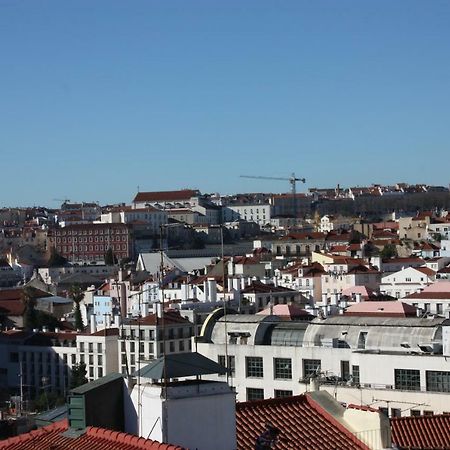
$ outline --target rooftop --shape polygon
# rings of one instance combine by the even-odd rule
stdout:
[[[0,442],[0,450],[103,450],[107,449],[122,450],[183,450],[182,447],[164,444],[148,439],[138,437],[130,434],[91,426],[87,427],[85,432],[76,438],[63,435],[68,429],[68,424],[67,420],[63,420],[44,427]]]
[[[306,450],[316,449],[325,450],[332,450],[369,449],[366,445],[358,439],[308,394],[278,399],[273,399],[250,402],[238,403],[236,407],[238,449],[249,449],[254,447],[257,438],[265,429],[265,424],[269,423],[281,430],[276,448],[285,450],[289,449]]]
[[[392,443],[397,445],[399,449],[437,449],[442,450],[450,448],[450,415],[436,415],[432,416],[408,417],[391,418]]]

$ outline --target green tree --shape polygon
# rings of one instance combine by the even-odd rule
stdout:
[[[117,264],[117,258],[114,253],[111,247],[109,247],[104,257],[106,266],[107,265],[113,265]]]
[[[77,387],[87,383],[88,381],[86,376],[87,374],[86,368],[86,364],[84,363],[79,363],[72,366],[71,379],[70,388],[73,389]]]
[[[74,304],[74,308],[75,328],[78,330],[83,330],[84,326],[81,313],[80,304],[84,297],[84,293],[79,285],[72,285],[69,291],[69,297],[73,300]]]
[[[397,250],[395,245],[393,244],[386,244],[383,249],[380,253],[381,258],[384,259],[389,259],[397,256]]]
[[[30,330],[38,327],[37,313],[35,308],[37,304],[36,298],[32,289],[28,287],[24,287],[21,294],[21,298],[24,305],[24,325],[25,329],[29,329]]]

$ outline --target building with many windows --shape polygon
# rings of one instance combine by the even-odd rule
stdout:
[[[309,323],[281,320],[275,316],[228,315],[224,317],[216,311],[205,322],[198,344],[198,352],[223,364],[228,361],[231,383],[236,389],[238,401],[253,400],[294,395],[307,391],[312,380],[320,384],[320,389],[328,391],[340,402],[375,406],[389,409],[389,414],[395,416],[448,412],[450,395],[450,323],[443,318],[390,317],[388,311],[380,317],[354,316],[341,315],[324,319],[318,318]]]
[[[191,339],[194,334],[193,325],[190,321],[184,318],[177,312],[165,312],[163,318],[161,313],[151,314],[145,317],[130,320],[121,327],[119,339],[119,371],[123,374],[134,373],[139,367],[142,362],[147,362],[165,354],[188,352],[192,350],[192,344]]]
[[[57,228],[49,230],[49,237],[51,246],[55,248],[58,253],[69,261],[74,262],[81,262],[104,261],[105,255],[109,248],[112,250],[115,256],[119,259],[129,258],[133,257],[133,243],[132,226],[122,223],[102,223],[96,224],[90,223],[88,224],[72,225],[61,228]]]

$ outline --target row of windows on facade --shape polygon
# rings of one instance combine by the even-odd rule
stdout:
[[[408,369],[394,369],[394,388],[398,390],[421,390],[421,383],[420,370]],[[435,392],[450,392],[450,371],[434,371],[428,370],[426,373],[426,391]],[[273,365],[274,374],[273,375],[275,379],[292,379],[292,360],[289,358],[274,358]],[[264,374],[263,357],[246,357],[246,378],[263,378]],[[348,361],[341,361],[341,373],[340,380],[347,381],[351,379],[353,383],[360,384],[360,371],[359,366],[352,365],[352,369],[350,373],[350,365]],[[318,374],[321,369],[321,360],[309,359],[303,359],[303,378],[308,379]],[[219,356],[219,363],[225,366],[225,360],[223,356]],[[234,360],[229,363],[229,367],[234,367]]]
[[[281,255],[284,249],[284,253],[284,254],[288,255],[293,254],[299,255],[302,254],[302,250],[300,245],[295,245],[295,247],[293,246],[285,246],[284,248],[280,246],[276,246],[276,253],[277,255]],[[305,245],[303,253],[310,254],[311,252],[311,248],[309,245]],[[315,245],[314,250],[316,252],[320,252],[321,246],[319,245]]]
[[[180,340],[178,341],[174,341],[166,342],[166,350],[168,345],[168,350],[170,353],[179,352],[183,352],[187,350],[191,350],[192,346],[191,340]],[[152,358],[154,354],[154,342],[140,342],[139,345],[139,358],[143,358],[144,356]],[[134,342],[130,342],[129,349],[131,359],[134,358],[136,353],[137,347]],[[125,341],[121,343],[122,363],[125,357],[126,353],[126,348]],[[160,341],[159,344],[159,352],[161,355],[164,351],[164,342]]]
[[[73,243],[104,242],[127,242],[129,236],[116,236],[106,237],[103,241],[103,236],[97,237],[99,236],[94,237],[90,236],[88,237],[73,237],[73,240],[71,237],[65,238],[56,237],[56,243],[60,243],[64,244],[69,243],[69,244]]]
[[[89,342],[86,348],[85,342],[80,342],[79,345],[79,351],[83,353],[87,348],[87,350],[89,353],[93,353],[95,348],[95,350],[96,352],[101,353],[103,350],[103,344],[100,342],[95,345],[91,342]]]
[[[155,329],[145,329],[137,330],[133,329],[125,329],[122,334],[120,338],[123,339],[155,340]],[[187,327],[170,328],[166,329],[165,335],[167,340],[175,339],[190,338],[193,334],[193,326]],[[162,329],[158,329],[158,340],[163,340],[164,337]],[[122,342],[122,346],[124,346],[125,342]]]
[[[84,252],[91,251],[89,252],[96,251],[106,251],[110,248],[115,251],[127,251],[127,244],[112,244],[110,245],[82,245],[76,246],[78,245],[70,246],[57,246],[57,251],[66,253],[69,252],[76,252],[80,251],[81,252],[86,251]]]
[[[57,230],[53,233],[57,236],[70,236],[93,235],[101,235],[106,234],[104,235],[117,234],[127,234],[129,229],[125,227],[121,228],[109,229],[111,228],[102,229],[104,228],[98,229],[97,228],[86,230],[87,229],[81,230],[60,230],[62,231]]]

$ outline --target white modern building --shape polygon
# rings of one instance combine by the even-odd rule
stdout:
[[[239,205],[230,204],[222,208],[222,216],[223,222],[232,222],[240,219],[244,220],[248,222],[253,222],[257,223],[261,228],[269,224],[270,226],[271,216],[271,206],[268,204],[249,204]]]
[[[293,395],[307,391],[312,379],[319,383],[320,389],[329,391],[339,402],[386,408],[391,416],[426,414],[447,412],[450,398],[450,327],[445,318],[373,317],[338,316],[325,319],[316,318],[310,323],[280,321],[276,316],[224,315],[217,311],[205,321],[198,344],[198,351],[209,358],[216,360],[230,369],[230,381],[236,390],[238,401],[242,401]],[[224,379],[218,375],[213,379]]]

